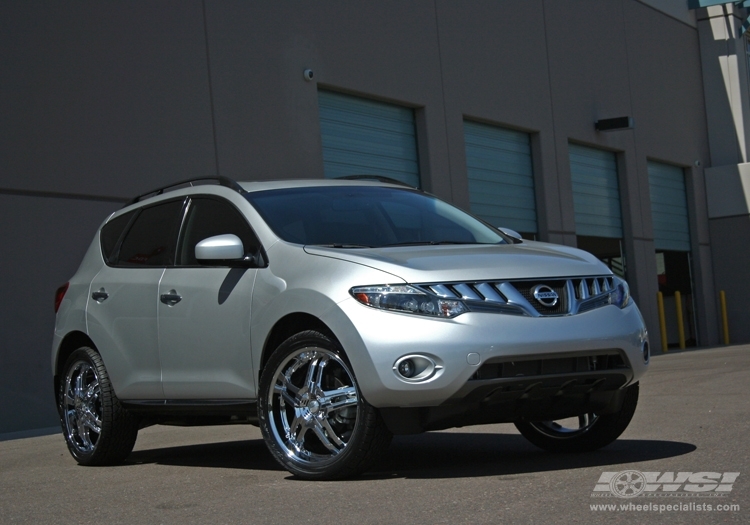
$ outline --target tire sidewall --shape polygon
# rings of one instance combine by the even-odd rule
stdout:
[[[276,461],[293,474],[306,479],[335,479],[348,469],[347,464],[350,456],[360,448],[363,437],[362,426],[368,410],[375,410],[366,403],[363,397],[353,370],[342,348],[331,338],[319,332],[308,331],[296,334],[285,341],[275,350],[264,367],[259,386],[259,425],[265,442]],[[275,379],[280,367],[287,364],[288,356],[306,348],[322,348],[335,353],[348,367],[359,399],[356,420],[352,435],[345,449],[332,461],[319,466],[302,464],[289,459],[285,451],[277,442],[267,413],[274,408],[268,403],[269,391],[274,387]]]
[[[105,431],[104,427],[103,414],[99,414],[102,419],[102,431],[93,450],[88,453],[80,451],[68,438],[68,430],[65,413],[65,401],[67,378],[70,370],[79,363],[85,363],[95,369],[98,381],[100,382],[100,391],[102,379],[100,368],[92,357],[92,354],[97,355],[93,350],[87,347],[82,347],[73,352],[66,361],[60,383],[58,394],[58,410],[60,414],[60,420],[67,447],[72,456],[80,463],[86,465],[91,463],[95,460],[100,441]],[[101,399],[102,409],[104,413],[104,399]]]
[[[67,446],[72,456],[79,464],[87,466],[113,465],[121,463],[131,452],[137,438],[138,428],[138,420],[121,406],[115,394],[102,358],[97,351],[89,347],[80,347],[71,354],[65,363],[60,381],[58,393],[58,409],[64,437]],[[100,433],[92,452],[81,452],[68,438],[68,432],[65,416],[65,392],[68,374],[72,367],[81,362],[86,363],[94,369],[99,383],[101,411],[99,415],[101,422]]]

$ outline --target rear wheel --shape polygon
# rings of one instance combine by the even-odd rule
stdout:
[[[75,351],[66,362],[63,370],[58,397],[58,405],[63,433],[71,455],[82,465],[110,465],[122,462],[132,451],[137,437],[138,427],[138,420],[124,409],[116,397],[100,355],[91,348],[83,347]]]
[[[266,365],[260,381],[259,406],[260,427],[267,445],[275,459],[288,471],[304,479],[340,479],[359,474],[371,466],[389,445],[391,436],[377,410],[362,397],[353,372],[340,346],[326,335],[313,331],[306,331],[289,338],[276,349]]]
[[[582,452],[595,450],[603,447],[614,441],[622,434],[629,424],[634,414],[637,404],[639,392],[639,387],[637,383],[627,388],[624,401],[620,411],[613,414],[600,415],[592,413],[557,421],[516,421],[515,425],[522,435],[535,445],[543,449],[554,452]]]

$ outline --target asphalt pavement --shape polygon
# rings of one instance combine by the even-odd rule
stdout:
[[[156,426],[141,430],[135,449],[124,466],[94,468],[77,466],[59,434],[0,442],[0,523],[124,524],[298,524],[549,523],[750,523],[750,344],[656,355],[641,385],[639,406],[633,421],[620,440],[594,453],[558,455],[537,450],[509,425],[478,426],[395,438],[386,457],[374,469],[357,479],[339,482],[308,482],[295,479],[272,460],[256,427],[245,426],[186,428]]]

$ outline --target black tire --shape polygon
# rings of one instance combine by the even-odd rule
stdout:
[[[637,383],[627,388],[623,404],[619,412],[605,415],[589,414],[579,417],[579,428],[566,428],[554,421],[540,421],[536,422],[518,421],[514,424],[522,435],[535,445],[545,450],[553,452],[583,452],[596,450],[613,442],[622,434],[629,424],[635,412],[639,394],[639,387]]]
[[[294,475],[307,480],[327,480],[348,478],[363,472],[373,465],[387,448],[392,438],[377,409],[368,404],[361,394],[351,367],[340,345],[328,336],[316,331],[304,331],[285,340],[271,355],[262,373],[259,390],[259,417],[262,434],[271,453],[278,463]]]
[[[69,451],[79,464],[89,466],[113,465],[121,463],[131,452],[136,441],[138,430],[138,419],[123,408],[115,395],[106,370],[100,355],[91,348],[81,347],[72,353],[64,365],[57,397],[62,429]]]

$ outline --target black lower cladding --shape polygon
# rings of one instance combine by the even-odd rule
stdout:
[[[619,351],[607,351],[583,356],[579,354],[561,357],[488,362],[452,397],[439,406],[412,408],[380,408],[381,414],[393,434],[410,434],[433,430],[472,425],[511,422],[520,420],[537,421],[550,421],[590,413],[602,415],[619,411],[624,399],[625,388],[634,375]]]
[[[141,427],[157,424],[181,426],[194,426],[232,424],[250,424],[257,425],[257,402],[253,400],[240,399],[234,400],[220,399],[222,400],[137,400],[121,401],[122,405],[130,412],[142,419]]]

